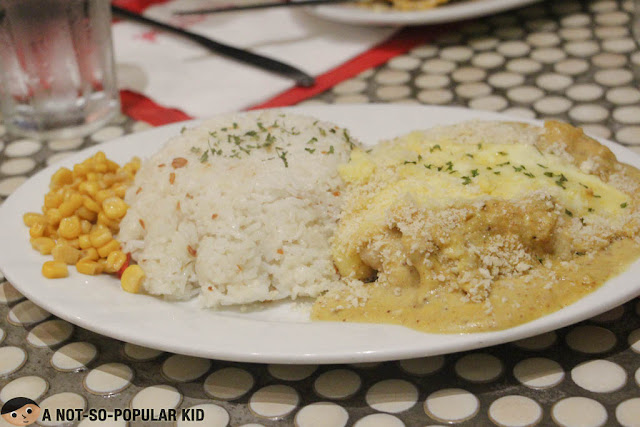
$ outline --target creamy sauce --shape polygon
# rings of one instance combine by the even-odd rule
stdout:
[[[423,282],[418,286],[400,289],[390,286],[372,287],[367,301],[362,307],[335,308],[345,303],[343,299],[325,298],[320,300],[313,306],[312,319],[319,320],[397,324],[427,332],[448,333],[477,332],[510,328],[554,312],[575,302],[598,288],[606,281],[622,272],[640,256],[640,245],[630,240],[619,240],[593,257],[580,257],[572,262],[574,267],[564,267],[557,262],[552,267],[556,275],[556,283],[543,279],[536,279],[526,282],[524,277],[499,280],[493,283],[490,297],[491,311],[487,314],[487,306],[483,303],[464,302],[462,291],[451,292],[440,286],[424,302],[424,295],[433,284]]]

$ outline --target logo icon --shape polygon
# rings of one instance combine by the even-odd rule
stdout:
[[[35,423],[39,416],[40,412],[40,408],[36,402],[30,399],[23,397],[16,397],[8,401],[2,406],[1,413],[2,418],[12,425],[19,426],[27,426]]]

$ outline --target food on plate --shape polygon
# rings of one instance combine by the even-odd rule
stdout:
[[[159,152],[144,162],[124,199],[129,208],[120,225],[119,239],[143,272],[143,279],[138,282],[141,291],[171,299],[187,299],[196,295],[204,306],[215,307],[309,296],[314,297],[338,285],[339,278],[331,258],[329,240],[335,229],[339,213],[343,183],[337,172],[338,165],[346,162],[355,143],[346,129],[309,117],[267,111],[217,117],[193,129],[186,129],[167,143]]]
[[[366,6],[376,9],[385,10],[392,9],[404,11],[410,11],[430,9],[434,8],[442,4],[449,2],[451,0],[363,0],[361,3]]]
[[[351,285],[329,291],[315,303],[312,318],[323,320],[380,322],[400,324],[427,331],[454,333],[505,329],[537,318],[575,302],[623,270],[640,255],[640,216],[637,197],[640,189],[640,171],[617,161],[612,151],[568,124],[551,121],[540,127],[519,123],[471,122],[419,132],[379,144],[369,152],[355,149],[348,164],[339,169],[347,185],[343,191],[345,206],[332,242],[333,259],[342,276],[351,278]]]
[[[50,191],[45,195],[41,213],[31,212],[24,214],[23,221],[29,228],[30,242],[32,247],[44,255],[52,255],[54,260],[45,262],[42,267],[42,274],[48,278],[60,278],[68,276],[68,265],[75,265],[78,272],[89,275],[94,275],[102,273],[117,273],[127,262],[127,256],[121,251],[120,244],[113,236],[118,232],[120,222],[127,210],[127,206],[123,199],[127,188],[131,184],[140,165],[140,160],[136,157],[122,167],[107,158],[103,152],[99,152],[79,164],[74,165],[73,170],[63,167],[55,172],[50,181]]]
[[[425,331],[447,333],[488,331],[513,327],[570,305],[618,274],[640,256],[640,171],[617,161],[609,149],[568,124],[550,121],[542,127],[514,122],[469,122],[415,132],[364,150],[345,128],[310,117],[268,111],[216,117],[171,139],[154,155],[142,163],[136,158],[121,167],[100,152],[71,169],[61,168],[54,174],[41,213],[24,214],[34,249],[54,258],[44,263],[41,273],[48,278],[66,277],[71,264],[82,274],[119,273],[124,291],[160,296],[173,301],[197,297],[203,306],[216,308],[306,297],[316,298],[310,316],[315,320],[378,322],[398,324]]]

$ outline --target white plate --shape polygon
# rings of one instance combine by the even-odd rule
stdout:
[[[364,25],[399,26],[433,24],[448,22],[452,22],[489,15],[534,3],[541,0],[464,0],[442,5],[432,9],[413,11],[381,11],[349,5],[330,5],[316,6],[308,9],[312,13],[329,20],[353,24]]]
[[[595,292],[565,309],[526,324],[503,331],[462,335],[443,335],[423,333],[399,326],[378,324],[309,322],[295,304],[285,303],[257,313],[216,312],[197,308],[195,303],[170,303],[149,296],[128,294],[120,289],[118,280],[107,276],[93,277],[81,275],[71,269],[69,278],[52,280],[41,277],[41,264],[46,258],[33,250],[28,241],[28,231],[22,222],[23,212],[39,210],[52,173],[62,165],[69,166],[100,150],[119,162],[125,162],[135,155],[146,157],[155,152],[171,136],[176,135],[186,123],[180,123],[124,137],[86,150],[44,170],[17,189],[0,208],[0,267],[9,281],[34,302],[58,316],[82,327],[125,341],[178,353],[227,360],[272,363],[334,363],[390,360],[440,354],[488,346],[528,337],[580,321],[615,307],[640,294],[640,262],[634,263],[627,272],[609,281]],[[314,106],[285,109],[290,112],[307,114],[348,127],[355,136],[370,143],[403,134],[411,130],[473,119],[494,120],[514,119],[502,115],[456,108],[397,105],[353,105],[349,106]],[[640,158],[627,149],[603,140],[622,161],[640,167]]]

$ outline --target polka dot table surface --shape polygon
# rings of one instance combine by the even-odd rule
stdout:
[[[383,363],[317,366],[265,365],[224,362],[171,354],[103,337],[59,319],[28,301],[0,275],[0,402],[19,396],[29,397],[47,409],[104,409],[107,415],[126,409],[177,409],[178,417],[172,422],[82,421],[67,425],[94,426],[221,426],[374,427],[459,425],[464,426],[640,426],[640,303],[638,299],[580,324],[513,343],[470,352]],[[565,120],[584,128],[588,133],[617,141],[640,153],[640,60],[640,50],[630,35],[632,2],[628,0],[545,1],[526,8],[465,23],[446,32],[438,38],[344,82],[304,103],[365,103],[376,102],[451,105],[502,112],[518,117]],[[150,126],[121,115],[85,139],[41,141],[11,137],[0,126],[0,202],[32,174],[74,152]],[[179,415],[182,409],[197,410],[205,419],[199,422]],[[41,426],[58,425],[50,421],[41,421]]]

